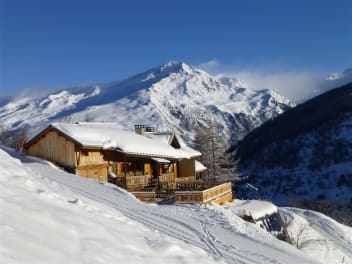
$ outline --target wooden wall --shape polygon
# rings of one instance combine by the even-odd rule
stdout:
[[[44,158],[51,161],[59,163],[65,166],[71,167],[75,167],[75,147],[74,143],[68,140],[62,136],[58,135],[58,133],[54,131],[50,131],[42,137],[35,143],[30,146],[27,150],[27,154]]]
[[[107,162],[103,160],[103,155],[100,150],[94,149],[80,149],[71,141],[60,135],[52,129],[27,149],[27,154],[44,158],[69,168],[76,168],[75,173],[80,176],[106,182],[108,179]]]
[[[101,150],[99,149],[79,149],[77,148],[75,152],[76,164],[78,166],[98,165],[105,164],[107,165],[107,161],[105,159],[104,161],[104,156]]]
[[[83,177],[93,179],[98,181],[102,181],[107,182],[108,180],[108,169],[107,165],[103,164],[101,165],[81,166],[76,168],[76,174]]]
[[[100,149],[88,149],[76,148],[75,155],[76,166],[77,166],[76,170],[76,174],[80,176],[100,181],[108,182],[108,174],[109,170],[108,163],[104,158],[104,155]]]
[[[179,162],[178,171],[178,177],[184,177],[195,176],[195,159],[193,158],[191,159],[184,159]]]

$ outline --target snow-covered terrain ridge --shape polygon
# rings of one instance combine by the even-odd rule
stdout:
[[[246,222],[234,214],[230,203],[226,207],[214,206],[203,208],[198,206],[150,205],[141,202],[125,191],[115,186],[85,179],[62,171],[49,162],[35,158],[18,156],[13,150],[0,147],[0,182],[1,186],[0,199],[1,216],[0,234],[0,259],[5,263],[135,263],[211,263],[352,263],[352,229],[339,224],[325,216],[308,211],[285,209],[285,218],[289,219],[294,233],[296,224],[301,220],[311,224],[308,228],[310,238],[325,238],[327,243],[309,244],[309,250],[298,250],[289,244],[275,238],[254,224]]]
[[[89,121],[116,122],[131,130],[134,124],[142,124],[157,126],[159,130],[174,130],[187,140],[191,140],[193,136],[193,131],[196,124],[205,125],[209,115],[213,116],[217,123],[215,125],[223,132],[226,139],[231,138],[232,143],[241,138],[253,128],[285,111],[285,110],[294,105],[272,90],[264,90],[254,91],[246,88],[235,86],[242,84],[237,80],[222,78],[218,79],[201,70],[196,69],[184,63],[171,62],[160,67],[152,69],[123,81],[100,85],[89,85],[68,89],[37,99],[24,98],[17,100],[8,101],[0,106],[0,122],[4,128],[17,129],[26,124],[32,126],[45,125],[54,121]]]
[[[235,154],[238,161],[238,172],[247,175],[251,175],[251,183],[261,189],[266,198],[281,204],[287,204],[304,200],[316,201],[321,200],[328,200],[340,205],[345,204],[352,205],[352,83],[350,83],[320,95],[286,112],[275,119],[266,123],[249,133],[234,149]]]

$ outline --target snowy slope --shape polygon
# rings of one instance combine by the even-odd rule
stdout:
[[[63,185],[50,180],[43,175],[32,176],[33,172],[23,167],[21,163],[0,150],[0,157],[2,161],[0,165],[1,174],[0,179],[1,186],[0,203],[1,212],[0,263],[115,263],[119,261],[126,263],[162,263],[166,257],[171,263],[191,263],[197,260],[206,263],[213,263],[204,250],[161,233],[154,229],[146,226],[103,203],[90,199],[68,189]],[[114,192],[121,192],[119,202],[126,200],[137,202],[121,190],[114,189]],[[56,173],[57,178],[61,175]]]
[[[280,204],[291,205],[304,200],[316,202],[331,202],[339,208],[342,204],[352,209],[352,83],[351,83],[330,91],[312,99],[286,112],[275,119],[250,132],[235,148],[238,172],[244,175],[251,175],[250,182],[260,189],[264,197]],[[328,214],[338,218],[336,212]]]
[[[285,242],[279,241],[262,229],[239,218],[228,209],[217,206],[205,208],[197,206],[147,205],[139,201],[125,191],[113,185],[100,183],[63,172],[48,162],[33,158],[19,156],[11,150],[2,148],[0,152],[0,181],[1,187],[0,200],[1,216],[0,259],[6,263],[85,263],[89,262],[100,263],[165,263],[166,259],[170,263],[317,263],[308,255],[315,256],[308,252],[300,251]],[[351,242],[351,229],[346,227],[344,236],[335,238],[331,243],[346,245]],[[329,222],[329,229],[341,232],[342,227],[325,216],[315,215],[317,223],[321,219]],[[352,263],[350,247],[341,248],[338,255],[344,257],[345,263]],[[322,227],[321,234],[328,231]]]
[[[338,223],[332,219],[320,213],[308,210],[304,210],[296,208],[281,208],[280,211],[288,225],[288,231],[294,241],[297,242],[297,238],[302,251],[311,256],[315,259],[323,263],[352,263],[352,228]]]
[[[215,117],[219,131],[223,131],[225,139],[230,139],[234,142],[245,135],[249,131],[263,122],[276,116],[289,108],[293,104],[273,91],[269,90],[256,91],[236,86],[243,85],[239,81],[227,78],[218,79],[201,70],[195,69],[184,63],[171,62],[164,65],[134,76],[126,80],[107,84],[83,86],[64,90],[38,99],[23,98],[19,100],[8,101],[0,106],[0,122],[9,129],[17,129],[26,124],[34,127],[56,121],[85,121],[89,120],[109,122],[116,122],[131,130],[134,124],[143,124],[156,126],[161,130],[172,129],[182,134],[184,139],[191,140],[193,136],[193,131],[196,124],[205,124],[205,120],[211,115]]]

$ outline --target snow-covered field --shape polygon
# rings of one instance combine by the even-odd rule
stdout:
[[[299,250],[287,243],[278,240],[256,225],[246,222],[233,213],[231,207],[236,204],[229,204],[225,207],[213,206],[204,208],[194,205],[150,205],[140,202],[127,192],[113,185],[96,182],[63,172],[50,163],[34,158],[19,156],[12,150],[0,147],[0,263],[187,263],[352,263],[352,229],[339,224],[327,217],[313,212],[287,208],[283,208],[284,218],[289,220],[289,231],[294,232],[303,220],[312,224],[308,225],[310,236],[318,240],[322,237],[329,243],[311,243]]]

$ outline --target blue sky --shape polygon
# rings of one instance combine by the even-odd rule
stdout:
[[[352,24],[351,20],[352,8],[352,1],[315,1],[311,0],[299,1],[250,1],[208,1],[174,0],[153,1],[65,0],[21,0],[0,0],[0,96],[8,95],[29,88],[60,88],[85,83],[107,82],[122,79],[172,60],[184,61],[192,65],[199,65],[214,73],[243,71],[270,74],[290,72],[305,72],[324,73],[340,71],[352,66]]]

